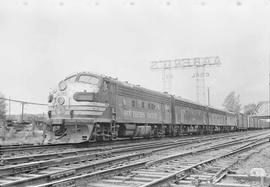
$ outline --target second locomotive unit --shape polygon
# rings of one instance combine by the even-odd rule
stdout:
[[[59,83],[57,89],[49,95],[49,109],[48,113],[49,119],[45,135],[45,143],[78,143],[88,141],[100,141],[113,140],[122,138],[149,137],[178,136],[182,134],[225,132],[232,131],[237,129],[237,116],[236,114],[199,104],[177,97],[168,94],[147,89],[111,78],[106,76],[85,72],[81,72],[70,76]]]

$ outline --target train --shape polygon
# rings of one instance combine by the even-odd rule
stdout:
[[[269,128],[269,123],[255,118],[249,117],[243,114],[237,114],[210,106],[204,105],[166,93],[151,90],[107,76],[89,72],[80,72],[71,75],[60,81],[57,88],[49,94],[48,101],[48,121],[44,135],[44,143],[75,143],[105,141],[125,139],[175,136],[179,136],[193,134],[208,134],[241,130],[254,129]]]

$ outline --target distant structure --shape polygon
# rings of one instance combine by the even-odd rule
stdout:
[[[268,101],[261,101],[263,102],[259,102],[257,106],[253,115],[252,116],[256,118],[263,119],[270,119],[270,102]]]
[[[222,65],[218,56],[211,56],[209,57],[184,58],[178,59],[166,60],[152,61],[151,64],[151,70],[162,70],[163,91],[171,92],[171,81],[172,77],[171,70],[176,69],[189,69],[187,68],[194,69],[195,67],[195,72],[192,77],[196,79],[196,90],[197,102],[205,104],[206,102],[206,94],[205,81],[205,77],[209,77],[209,73],[206,73],[205,70],[206,67]]]

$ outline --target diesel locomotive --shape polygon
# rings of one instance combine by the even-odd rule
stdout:
[[[48,115],[49,119],[44,136],[44,143],[77,143],[89,141],[101,141],[140,137],[148,138],[152,137],[179,136],[185,134],[199,134],[221,132],[227,132],[237,130],[241,119],[241,124],[240,128],[244,127],[244,118],[237,114],[192,102],[188,100],[165,93],[158,92],[125,82],[122,82],[110,77],[87,72],[82,72],[71,75],[59,82],[58,88],[49,94],[48,104],[49,102]]]

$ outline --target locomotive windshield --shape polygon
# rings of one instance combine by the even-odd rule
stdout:
[[[75,82],[76,78],[76,75],[72,75],[74,76],[71,76],[65,79],[65,82]]]
[[[80,75],[79,79],[77,80],[80,82],[81,82],[94,85],[98,85],[99,79],[93,76],[89,75]]]

